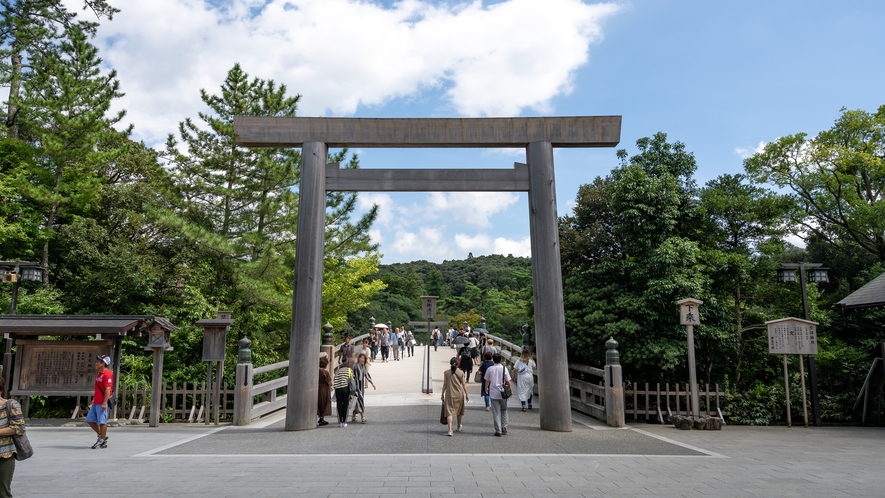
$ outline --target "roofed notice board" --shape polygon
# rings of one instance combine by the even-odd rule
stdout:
[[[768,330],[769,354],[793,354],[814,355],[818,354],[818,344],[816,330],[818,323],[794,318],[783,319],[766,322]]]

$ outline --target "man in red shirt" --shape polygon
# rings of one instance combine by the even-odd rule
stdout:
[[[98,437],[97,441],[92,445],[91,449],[106,448],[108,439],[106,434],[109,409],[108,408],[108,399],[111,397],[113,385],[113,377],[112,373],[108,367],[111,362],[110,358],[106,355],[98,355],[96,359],[95,365],[97,373],[95,384],[94,396],[91,408],[86,418],[87,422],[93,430],[97,433]]]

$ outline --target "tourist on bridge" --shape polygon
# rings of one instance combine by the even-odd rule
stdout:
[[[390,346],[393,350],[393,356],[395,361],[399,361],[400,357],[400,348],[401,340],[400,329],[397,327],[391,335],[390,340]]]
[[[319,363],[318,402],[317,414],[318,418],[317,426],[324,426],[329,424],[325,419],[326,416],[331,416],[332,412],[331,403],[332,378],[328,370],[329,360],[325,357],[321,357]]]
[[[457,417],[457,429],[460,433],[463,429],[462,420],[465,409],[465,399],[469,403],[469,396],[467,389],[465,378],[465,373],[458,368],[459,359],[456,356],[450,359],[450,370],[445,371],[441,399],[443,403],[443,412],[446,416],[448,429],[448,436],[453,436],[453,417]]]
[[[376,332],[376,328],[370,329],[368,341],[371,352],[370,357],[371,361],[376,361],[379,350],[380,343],[379,340],[379,336]]]
[[[481,350],[481,354],[484,360],[487,352],[490,356],[500,352],[498,348],[494,346],[494,342],[493,339],[489,338]]]
[[[353,366],[354,348],[351,342],[351,338],[350,334],[345,334],[345,342],[340,348],[338,354],[338,366]]]
[[[459,367],[466,375],[468,384],[470,381],[470,376],[472,373],[474,365],[469,346],[463,346],[459,352]]]
[[[378,339],[380,346],[382,358],[382,362],[387,362],[389,357],[391,342],[392,338],[390,333],[386,325],[380,324],[377,328],[381,329],[381,333]]]
[[[360,350],[356,353],[357,357],[361,354],[365,354],[367,358],[367,364],[368,362],[368,358],[370,358],[372,354],[372,350],[369,346],[369,340],[365,338],[362,342],[362,346]]]
[[[404,359],[405,357],[406,340],[405,327],[400,327],[399,332],[399,340],[400,358]]]
[[[335,370],[335,374],[333,380],[333,387],[335,391],[336,402],[336,406],[338,414],[339,423],[339,427],[347,427],[347,423],[348,408],[350,393],[350,382],[354,377],[353,371],[348,365],[341,365]]]
[[[517,385],[517,394],[522,406],[523,413],[528,409],[532,409],[532,405],[534,381],[534,377],[533,370],[538,367],[532,357],[531,351],[527,348],[523,348],[522,354],[513,366],[514,375]]]
[[[491,366],[495,363],[492,361],[493,353],[487,351],[483,356],[483,362],[480,366],[478,371],[480,379],[485,379],[485,374]],[[483,380],[480,381],[481,387],[481,395],[483,398],[485,403],[486,411],[490,411],[490,399],[488,390],[486,386],[488,384]]]
[[[414,357],[414,350],[416,343],[412,331],[407,331],[405,337],[406,348],[408,352],[409,357]]]
[[[351,393],[350,403],[352,404],[353,408],[352,422],[356,422],[356,417],[359,413],[362,424],[367,422],[365,415],[365,403],[364,399],[365,391],[365,382],[371,384],[374,390],[376,387],[369,372],[368,363],[368,356],[363,352],[358,355],[357,361],[353,369],[357,386],[357,390]]]
[[[477,367],[481,362],[480,357],[480,353],[478,348],[479,342],[474,333],[468,333],[469,340],[468,347],[470,348],[470,352],[471,358]]]
[[[441,332],[438,326],[433,329],[431,336],[431,338],[433,345],[435,353],[439,349],[437,349],[440,344],[441,340]]]
[[[511,378],[505,367],[501,364],[502,358],[501,354],[495,354],[492,358],[494,364],[486,371],[485,376],[486,389],[489,393],[494,427],[494,436],[499,437],[507,434],[508,419],[507,406],[508,399],[502,396],[504,385],[509,387]]]

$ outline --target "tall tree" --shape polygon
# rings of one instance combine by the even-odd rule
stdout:
[[[168,217],[167,222],[179,217],[179,225],[197,244],[214,273],[210,299],[224,306],[236,305],[240,318],[237,327],[240,334],[265,333],[269,313],[278,324],[284,322],[291,311],[292,248],[296,237],[298,180],[300,172],[300,152],[295,149],[249,149],[236,146],[233,125],[235,115],[270,116],[295,116],[300,95],[289,95],[285,85],[250,76],[236,63],[226,76],[218,96],[201,89],[201,98],[210,111],[199,113],[199,121],[188,119],[179,125],[179,141],[171,134],[167,141],[166,155],[183,201],[179,215]],[[363,282],[363,278],[377,266],[376,247],[370,241],[367,232],[377,214],[376,208],[353,222],[351,217],[356,205],[356,194],[327,194],[325,288],[339,288],[333,299],[328,299],[324,307],[325,319],[343,322],[347,312],[364,305],[365,299],[379,288],[380,282]],[[346,162],[347,150],[334,154],[329,160]],[[358,168],[358,159],[353,155],[346,166]]]
[[[67,2],[60,0],[0,0],[0,77],[9,87],[5,120],[8,136],[12,138],[18,138],[18,125],[22,84],[33,74],[41,70],[40,59],[64,41],[69,33],[82,33],[89,37],[94,36],[98,26],[97,22],[78,19],[76,13],[68,10]],[[107,0],[82,0],[83,9],[91,10],[97,21],[104,17],[110,20],[119,10],[111,6]]]
[[[116,133],[111,127],[123,119],[124,111],[109,115],[109,110],[113,100],[123,95],[120,91],[115,70],[103,75],[97,48],[88,42],[88,34],[75,25],[65,33],[65,37],[56,50],[47,51],[33,60],[41,69],[33,73],[24,83],[18,118],[21,127],[20,135],[38,145],[37,167],[34,169],[30,185],[23,193],[43,208],[46,229],[55,230],[60,215],[81,213],[95,205],[98,189],[98,167],[114,158],[120,151],[99,149],[96,145],[104,135]],[[49,286],[49,253],[50,237],[46,237],[42,250],[42,265],[44,269],[44,285]]]
[[[837,247],[847,244],[855,244],[872,254],[881,262],[885,262],[885,163],[885,104],[875,112],[842,109],[833,127],[812,138],[803,133],[782,137],[766,145],[763,151],[745,160],[745,170],[755,181],[773,184],[779,188],[792,190],[790,196],[802,209],[794,219],[797,235],[812,234]]]

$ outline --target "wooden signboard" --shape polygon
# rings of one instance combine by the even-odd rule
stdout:
[[[25,395],[90,396],[94,393],[95,371],[95,357],[102,354],[112,356],[113,342],[109,340],[93,341],[62,341],[16,340],[18,359],[15,363],[13,384],[11,392],[14,395]]]
[[[774,354],[790,354],[815,355],[819,352],[816,331],[818,323],[795,318],[787,318],[766,322],[768,330],[769,353]]]

